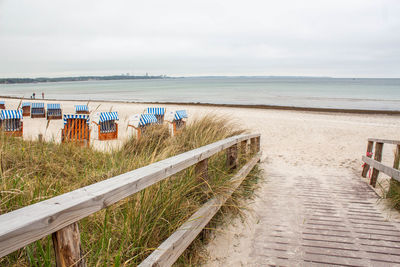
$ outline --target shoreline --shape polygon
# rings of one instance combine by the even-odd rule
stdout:
[[[0,96],[1,98],[19,100],[51,101],[86,102],[94,102],[113,103],[136,104],[152,104],[173,105],[194,106],[217,107],[240,108],[260,109],[279,110],[293,111],[316,112],[334,113],[349,114],[358,114],[381,115],[392,115],[396,116],[400,115],[400,110],[375,110],[353,109],[329,108],[304,107],[290,106],[269,105],[249,104],[216,104],[212,103],[190,102],[163,102],[155,101],[157,102],[150,101],[146,102],[134,101],[112,100],[83,100],[61,99],[45,98],[47,99],[38,99],[22,98],[6,96]]]

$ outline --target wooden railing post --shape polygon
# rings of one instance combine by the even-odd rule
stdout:
[[[383,143],[377,142],[375,145],[375,152],[374,159],[379,162],[381,162],[382,159]],[[374,187],[376,186],[376,182],[379,174],[379,170],[378,170],[374,168],[373,169],[371,177],[370,184],[371,185]]]
[[[244,157],[247,153],[248,152],[247,149],[247,145],[248,141],[247,143],[248,140],[243,140],[245,141],[241,141],[240,146],[240,151],[241,157]]]
[[[395,169],[399,169],[400,157],[400,144],[398,144],[397,143],[394,157],[393,168]],[[391,177],[390,183],[389,192],[392,192],[393,189],[391,188],[395,185],[399,185],[398,179],[397,181],[394,177]]]
[[[400,157],[400,144],[398,144],[397,143],[394,157],[393,168],[395,169],[399,169]],[[393,183],[395,179],[392,177],[391,176]]]
[[[368,141],[366,156],[370,157],[372,156],[373,144],[375,142],[371,141]],[[370,168],[370,166],[369,165],[365,163],[363,166],[362,174],[362,178],[363,177],[365,178]]]
[[[56,259],[56,267],[67,267],[71,266],[78,267],[85,267],[86,265],[83,256],[81,245],[79,227],[77,222],[63,228],[52,234],[53,245],[55,253]]]
[[[199,178],[205,181],[207,181],[209,180],[208,167],[208,158],[205,159],[197,163],[195,167],[195,171]]]
[[[250,141],[250,151],[253,155],[254,154],[257,152],[257,142],[256,138],[251,138]]]
[[[259,136],[257,137],[256,138],[256,152],[259,152],[261,148],[260,140],[260,136]]]
[[[232,171],[232,170],[237,168],[238,162],[238,148],[237,144],[235,144],[233,145],[227,149],[227,166],[228,170]]]

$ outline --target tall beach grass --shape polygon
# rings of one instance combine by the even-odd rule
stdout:
[[[399,210],[400,210],[400,182],[397,181],[393,179],[390,179],[389,186],[389,190],[387,194],[387,196],[389,199],[393,207]],[[400,159],[399,155],[396,154],[400,152],[397,150],[395,150],[394,155],[395,161],[393,166],[395,167],[393,168],[399,169],[399,159]]]
[[[90,148],[82,148],[72,144],[61,144],[27,141],[0,135],[0,215],[5,213],[108,178],[152,163],[169,157],[244,132],[224,119],[206,116],[189,124],[177,137],[170,137],[166,127],[152,127],[140,140],[130,139],[120,149],[107,152],[100,152]],[[229,179],[232,175],[226,169],[226,154],[221,152],[209,159],[209,181],[203,181],[197,176],[192,166],[175,175],[84,219],[79,222],[83,249],[87,266],[135,266],[153,251],[164,240],[170,235],[208,199],[215,194],[222,194],[230,188]],[[9,255],[0,259],[0,266],[55,266],[50,235]],[[239,205],[238,199],[251,196],[259,176],[256,168],[221,213],[237,213]],[[204,242],[199,237],[178,261],[176,265],[191,265],[198,264],[200,259],[198,252]],[[211,227],[222,220],[221,215],[209,225]]]

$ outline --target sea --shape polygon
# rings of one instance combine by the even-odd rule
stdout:
[[[0,84],[0,96],[24,97],[29,98],[35,92],[37,98],[41,98],[42,91],[47,99],[72,100],[100,100],[134,102],[159,102],[192,103],[228,104],[241,105],[259,105],[314,108],[353,109],[368,110],[400,110],[400,79],[368,78],[320,78],[298,77],[186,77],[182,78],[145,79],[125,80],[97,80],[74,82],[60,82],[13,84]]]

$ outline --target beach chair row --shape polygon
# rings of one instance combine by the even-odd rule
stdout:
[[[63,118],[64,124],[61,134],[61,138],[62,142],[73,141],[84,143],[88,143],[90,139],[90,133],[93,132],[95,138],[99,140],[109,140],[118,139],[118,124],[119,118],[117,112],[98,112],[91,116],[87,105],[75,105],[75,114],[62,114],[61,108],[60,104],[47,104],[47,119],[59,119]],[[171,135],[175,135],[185,126],[187,117],[186,110],[181,110],[171,111],[167,113],[165,108],[159,108],[150,107],[145,109],[142,114],[135,114],[130,117],[128,123],[128,135],[138,138],[145,132],[147,127],[154,124],[158,125],[168,123]],[[19,136],[23,136],[23,117],[28,116],[32,118],[42,118],[46,117],[44,107],[44,103],[29,103],[23,102],[20,110],[1,110],[0,117],[0,126],[5,133],[10,135]],[[92,126],[90,129],[90,121],[92,121]]]
[[[118,123],[119,119],[118,112],[99,112],[92,116],[92,126],[90,130],[90,116],[86,114],[74,114],[64,115],[64,127],[62,130],[62,142],[75,141],[83,143],[88,143],[90,139],[90,132],[99,140],[111,140],[118,139]],[[166,108],[148,108],[141,114],[135,114],[130,117],[128,123],[128,136],[139,138],[144,134],[150,125],[160,125],[168,122],[168,124],[172,135],[176,135],[186,124],[187,114],[186,110],[182,110],[172,111],[166,114]]]
[[[35,103],[23,102],[22,105],[23,116],[28,117],[26,116],[33,118],[47,118],[47,120],[53,120],[62,119],[62,112],[61,105],[57,103],[51,103],[47,104],[47,109],[46,111],[44,103]]]
[[[21,109],[24,117],[39,118],[47,118],[48,120],[57,119],[62,119],[62,111],[60,103],[47,103],[47,109],[45,109],[45,103],[39,102],[32,102],[34,103],[26,102],[21,103]],[[89,114],[89,110],[87,105],[75,105],[76,114]],[[0,110],[5,110],[6,108],[5,101],[0,101]]]

